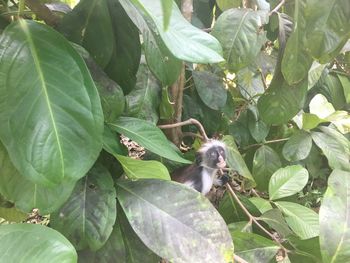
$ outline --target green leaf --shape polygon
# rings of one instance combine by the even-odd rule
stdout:
[[[307,15],[308,25],[306,38],[307,40],[307,47],[313,56],[319,60],[322,64],[329,62],[338,54],[349,38],[350,34],[350,23],[348,18],[350,15],[350,2],[347,0],[320,0],[322,1],[314,0],[310,0],[305,11]]]
[[[237,74],[237,82],[239,90],[241,94],[245,99],[250,100],[257,95],[265,93],[264,92],[264,85],[259,72],[253,71],[247,67],[240,70]]]
[[[240,7],[241,3],[241,1],[239,0],[216,0],[216,3],[221,10],[224,11],[228,9],[235,8],[236,8]]]
[[[315,237],[319,235],[319,218],[317,213],[310,209],[301,205],[295,203],[280,201],[275,203],[278,208],[282,211],[289,226],[294,232],[296,234],[302,239],[307,239]]]
[[[336,110],[341,110],[346,105],[346,101],[344,91],[342,84],[337,76],[336,76],[332,74],[326,74],[320,82],[323,83],[321,84],[319,92],[326,96],[327,100],[333,105]]]
[[[12,208],[8,208],[0,207],[0,218],[2,218],[10,222],[23,222],[28,216],[28,214],[20,211],[13,207]]]
[[[266,145],[263,145],[255,152],[253,162],[253,175],[255,180],[257,184],[257,188],[262,191],[268,191],[268,183],[272,175],[275,171],[281,167],[281,162],[279,156],[273,149]]]
[[[255,182],[253,177],[248,168],[243,158],[238,150],[237,146],[232,136],[227,135],[227,136],[222,137],[224,138],[222,139],[226,146],[227,152],[227,162],[228,166],[238,172],[238,174],[242,176],[246,179],[247,179],[247,183],[245,184],[246,188],[249,188],[255,186]]]
[[[175,104],[171,102],[169,96],[168,87],[163,87],[162,90],[162,99],[159,107],[159,111],[160,119],[171,119],[173,116],[175,111],[173,105]]]
[[[128,117],[121,117],[114,123],[109,123],[110,128],[124,135],[140,144],[140,145],[153,152],[170,160],[171,160],[183,163],[191,163],[191,162],[179,156],[174,150],[169,143],[165,136],[160,129],[153,124],[149,122],[139,119]]]
[[[278,169],[272,176],[269,182],[269,200],[275,200],[280,199],[284,197],[290,196],[295,194],[303,189],[307,183],[309,178],[308,171],[300,165],[293,165],[282,168]]]
[[[274,258],[276,254],[280,247],[272,241],[266,238],[256,234],[244,232],[233,232],[232,235],[233,241],[235,245],[235,254],[236,254],[248,262],[257,262],[255,263],[261,262],[261,263],[265,262],[269,262]]]
[[[150,179],[145,180],[131,181],[119,181],[117,191],[118,199],[133,229],[146,246],[147,246],[161,257],[173,262],[226,262],[227,259],[232,259],[233,251],[233,244],[228,230],[225,223],[216,210],[206,198],[198,192],[183,185],[169,181]],[[185,245],[186,249],[178,249]],[[201,220],[199,225],[197,220]],[[177,193],[176,195],[170,193]]]
[[[108,125],[105,125],[104,129],[103,144],[103,149],[112,155],[122,154],[127,154],[127,151],[125,147],[121,144],[120,139],[115,132],[110,129]]]
[[[350,79],[344,76],[342,76],[338,74],[337,76],[339,79],[342,85],[343,89],[345,95],[346,103],[350,104]]]
[[[166,31],[169,25],[171,16],[173,1],[174,0],[163,0],[162,2],[161,0],[163,15],[163,27],[165,31]]]
[[[51,215],[50,222],[51,226],[66,236],[74,245],[77,251],[88,247],[94,251],[102,247],[109,237],[116,219],[116,193],[113,184],[113,180],[109,172],[102,165],[96,164],[89,172],[86,176],[78,181],[74,190],[71,196],[68,200],[58,211]]]
[[[319,64],[318,62],[314,61],[308,73],[308,89],[310,90],[318,81],[321,77],[321,76],[325,69],[327,65],[328,64]]]
[[[129,179],[153,179],[151,178],[155,179],[170,180],[170,176],[168,171],[166,167],[160,162],[156,161],[148,161],[138,160],[127,157],[121,155],[117,155],[116,157],[120,163],[121,163],[126,174]]]
[[[327,98],[323,95],[322,94],[318,94],[314,96],[310,102],[309,106],[311,115],[312,114],[314,114],[317,116],[321,119],[325,118],[329,116],[333,113],[335,112],[335,110],[332,104],[328,102]]]
[[[325,126],[320,128],[321,132],[311,132],[312,138],[315,143],[322,151],[328,159],[329,166],[333,169],[340,169],[350,171],[349,165],[350,153],[350,149],[349,142],[346,137],[345,137],[340,133],[334,129]]]
[[[302,128],[307,131],[317,127],[318,125],[324,121],[324,120],[319,118],[317,115],[308,113],[303,113],[302,116]]]
[[[62,36],[52,29],[44,25],[32,21],[20,20],[8,26],[0,38],[0,73],[0,121],[3,125],[0,131],[0,137],[8,151],[12,162],[22,175],[39,184],[48,185],[60,184],[64,179],[77,180],[86,174],[97,158],[102,147],[103,115],[99,98],[96,88],[82,59],[72,47]]]
[[[305,48],[305,32],[306,24],[305,15],[305,10],[307,2],[306,0],[295,0],[294,3],[294,31],[289,38],[286,45],[283,56],[282,60],[281,69],[284,77],[289,85],[300,82],[307,77],[308,72],[312,64],[313,60],[312,58]]]
[[[9,224],[9,225],[0,225],[0,262],[22,262],[35,263],[39,262],[62,263],[72,263],[77,262],[77,255],[74,248],[65,237],[58,232],[45,226],[30,224]]]
[[[154,31],[158,32],[165,45],[174,56],[181,60],[191,62],[204,64],[209,63],[216,63],[224,60],[221,56],[222,50],[220,44],[215,38],[201,30],[193,26],[183,17],[176,4],[172,4],[172,11],[169,26],[166,31],[163,26],[163,15],[160,1],[148,0],[132,0],[133,5],[144,12],[147,17],[146,20],[149,19],[153,22],[156,28]],[[186,43],[186,47],[185,49],[181,43]],[[126,1],[122,0],[121,2],[123,6]]]
[[[110,60],[105,70],[109,77],[118,83],[126,93],[130,92],[134,87],[136,80],[136,74],[139,66],[141,55],[141,47],[139,31],[137,27],[133,23],[119,2],[120,1],[108,0],[103,0],[107,2],[113,28],[115,46]]]
[[[270,127],[263,122],[259,117],[257,114],[256,106],[254,109],[255,110],[249,111],[248,116],[248,125],[249,131],[252,136],[257,142],[261,142],[264,141],[269,132],[270,128]]]
[[[38,208],[41,214],[47,214],[56,211],[69,197],[74,188],[75,182],[65,180],[59,185],[51,188],[42,186],[34,183],[27,179],[19,173],[13,165],[3,145],[0,142],[0,192],[6,199],[15,203],[16,208],[24,212],[30,212],[34,208]]]
[[[334,170],[328,180],[328,187],[323,199],[320,211],[320,243],[323,261],[324,262],[340,263],[347,262],[350,257],[350,209],[349,205],[350,201],[350,173],[339,170]]]
[[[304,106],[304,102],[307,89],[307,79],[295,85],[291,86],[285,81],[282,79],[277,77],[272,80],[269,88],[260,98],[258,102],[258,107],[260,115],[263,121],[268,124],[282,124],[293,118],[299,111]]]
[[[291,243],[294,248],[294,249],[293,253],[289,253],[289,257],[291,260],[291,262],[306,263],[322,263],[321,256],[320,246],[319,241],[319,237],[311,238],[312,239],[301,240],[294,236],[291,236],[287,238],[290,244]]]
[[[58,28],[69,40],[78,44],[86,48],[98,64],[103,68],[107,65],[111,58],[115,43],[111,18],[109,14],[107,2],[106,0],[81,0],[74,8],[74,9],[63,17]]]
[[[125,97],[126,101],[126,107],[125,111],[127,116],[137,118],[144,119],[156,124],[158,121],[158,108],[160,104],[161,94],[161,89],[160,84],[150,71],[146,64],[141,64],[138,71],[137,76],[137,80],[135,88]]]
[[[283,147],[283,151],[282,152],[285,159],[291,162],[302,160],[306,158],[309,154],[311,150],[312,144],[312,139],[311,134],[307,132],[302,130],[299,130],[293,134],[287,142]]]
[[[192,74],[196,89],[202,101],[210,108],[214,110],[218,110],[222,108],[226,104],[227,96],[227,92],[224,88],[223,80],[217,75],[213,73],[206,71],[193,71]]]
[[[213,28],[212,33],[219,41],[223,47],[224,54],[229,70],[237,71],[249,65],[257,56],[266,40],[266,32],[260,28],[267,22],[267,12],[263,11],[253,11],[249,9],[235,9],[230,9],[224,12],[220,15]]]
[[[252,197],[248,199],[258,208],[261,213],[264,213],[269,210],[273,208],[272,207],[269,201],[265,199],[258,197]]]
[[[258,218],[259,221],[262,221],[269,225],[269,227],[270,227],[276,231],[280,236],[285,237],[289,236],[293,233],[292,232],[289,227],[280,210],[276,208],[268,210],[259,217]]]

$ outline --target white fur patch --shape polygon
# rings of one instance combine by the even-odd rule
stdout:
[[[212,174],[211,174],[205,169],[203,169],[202,174],[202,194],[205,195],[209,192],[213,184],[213,178]]]
[[[202,146],[198,151],[198,152],[203,153],[207,152],[211,147],[222,147],[226,152],[226,147],[224,143],[218,140],[215,140],[213,139],[209,141]]]

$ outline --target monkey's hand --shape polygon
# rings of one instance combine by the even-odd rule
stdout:
[[[222,186],[226,184],[230,179],[230,176],[226,173],[224,173],[221,177],[214,180],[214,185],[218,186]]]

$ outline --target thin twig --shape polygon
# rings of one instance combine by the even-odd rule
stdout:
[[[269,16],[270,16],[275,13],[285,4],[285,0],[281,0],[281,1],[274,9],[270,11]]]
[[[280,247],[285,253],[289,252],[276,237],[267,230],[258,222],[257,218],[252,215],[246,208],[242,203],[238,197],[233,190],[229,183],[227,183],[226,186],[229,191],[229,192],[231,195],[242,209],[247,216],[248,216],[249,220],[253,222],[265,233],[280,246]]]
[[[203,137],[204,141],[208,141],[209,139],[205,131],[203,126],[202,125],[198,120],[192,118],[185,121],[175,123],[171,124],[159,125],[157,126],[161,129],[173,129],[171,128],[179,127],[187,125],[196,125],[199,130],[199,131]]]
[[[183,132],[182,135],[183,139],[185,137],[189,137],[198,138],[202,140],[204,139],[203,136],[200,135],[195,133],[189,132]]]
[[[258,146],[262,146],[262,145],[274,143],[286,141],[290,139],[289,137],[287,138],[285,138],[273,140],[267,141],[263,143],[253,144],[248,146],[242,149],[245,150],[250,149],[250,148]]]

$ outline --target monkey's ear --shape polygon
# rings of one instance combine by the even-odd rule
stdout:
[[[195,155],[195,163],[198,165],[200,165],[202,161],[202,154],[197,152]]]

